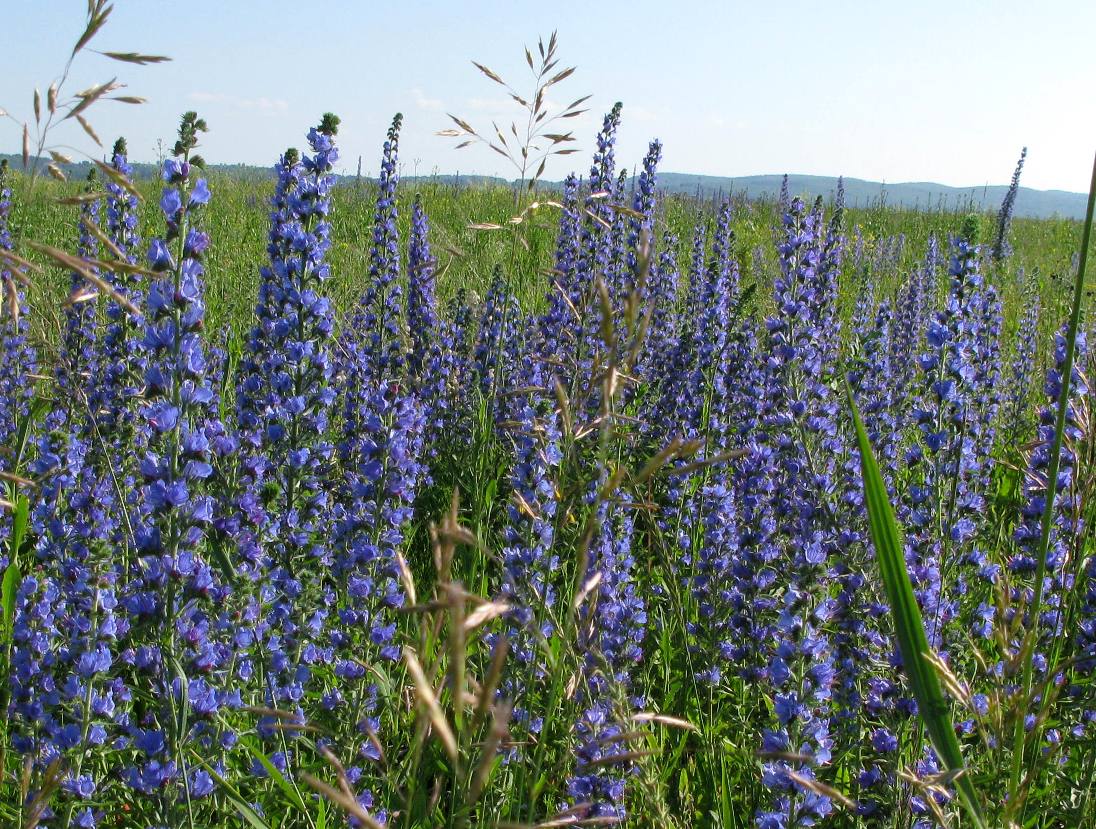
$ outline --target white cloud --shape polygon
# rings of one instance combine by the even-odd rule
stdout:
[[[189,100],[201,103],[222,102],[226,101],[229,97],[221,93],[212,93],[196,91],[188,94]]]
[[[481,98],[476,97],[467,99],[467,106],[474,110],[493,113],[508,112],[514,111],[518,106],[516,102],[507,98]]]
[[[416,107],[422,110],[433,111],[442,111],[444,108],[443,100],[427,96],[423,90],[418,87],[413,87],[410,91],[415,103]]]
[[[289,108],[288,102],[282,99],[273,99],[264,97],[253,99],[238,99],[237,104],[240,108],[276,112],[286,112]]]
[[[247,98],[219,93],[213,93],[201,91],[195,91],[188,94],[188,99],[195,102],[223,104],[236,109],[277,113],[283,113],[289,110],[289,103],[282,99],[264,97]]]
[[[659,118],[658,114],[653,110],[644,106],[635,104],[629,105],[626,102],[623,111],[623,117],[625,121],[632,121],[640,123],[650,123],[657,122]]]

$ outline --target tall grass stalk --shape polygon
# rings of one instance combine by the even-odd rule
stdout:
[[[924,624],[905,562],[905,542],[850,386],[846,390],[857,438],[870,532],[882,576],[903,665],[916,701],[918,713],[935,749],[947,771],[955,774],[955,785],[974,826],[983,829],[987,827],[975,789],[967,774],[960,747],[925,631]]]
[[[1041,534],[1038,552],[1033,601],[1029,613],[1029,625],[1024,638],[1022,653],[1023,667],[1019,704],[1025,705],[1032,693],[1034,655],[1044,590],[1044,583],[1058,484],[1058,478],[1076,349],[1082,309],[1085,277],[1096,199],[1096,159],[1095,157],[1081,242],[1077,271],[1074,283],[1071,313],[1067,337],[1065,361],[1062,370],[1063,379],[1057,406],[1055,435],[1047,469],[1047,489],[1041,521]],[[1018,710],[1014,727],[1012,763],[1009,790],[1010,803],[1019,793],[1026,745],[1024,712]],[[1032,730],[1031,741],[1037,745],[1041,722],[1037,717]]]

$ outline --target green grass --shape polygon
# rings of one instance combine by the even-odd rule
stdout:
[[[452,544],[452,579],[477,595],[488,596],[496,582],[498,540],[507,502],[508,455],[486,412],[481,412],[468,454],[453,459],[442,480],[423,496],[406,551],[422,607],[402,618],[402,629],[424,666],[425,678],[415,682],[400,665],[386,667],[380,679],[386,731],[402,751],[392,759],[391,775],[405,784],[399,804],[411,826],[468,825],[477,773],[488,774],[493,795],[476,815],[485,827],[497,821],[533,822],[547,818],[559,804],[560,785],[571,763],[563,740],[553,740],[573,722],[573,691],[567,683],[579,663],[573,630],[552,643],[545,686],[536,696],[549,723],[528,764],[479,766],[479,750],[492,734],[488,717],[474,718],[443,687],[443,676],[458,684],[465,664],[480,680],[490,673],[491,651],[483,640],[456,641],[460,618],[444,600],[450,580],[435,573],[428,521],[443,518],[456,488],[463,506],[443,527],[467,526],[479,543]],[[645,543],[637,575],[654,624],[635,681],[650,709],[685,720],[691,728],[656,722],[633,748],[653,753],[639,765],[633,803],[636,825],[714,825],[728,829],[753,825],[754,810],[763,797],[753,733],[768,719],[770,700],[757,685],[732,677],[718,691],[698,684],[688,641],[699,609],[681,582],[675,546],[649,523],[637,531]],[[444,306],[462,288],[481,298],[499,263],[524,308],[533,311],[543,303],[554,250],[557,211],[545,205],[517,229],[471,230],[474,223],[506,224],[513,211],[513,193],[503,188],[462,190],[426,184],[421,189],[439,269],[439,296]],[[215,196],[203,221],[214,242],[206,259],[209,340],[237,347],[250,327],[261,262],[266,261],[267,202],[272,186],[215,177],[211,184]],[[964,216],[879,207],[847,211],[846,227],[858,227],[864,246],[858,258],[852,234],[840,288],[840,312],[846,328],[873,285],[872,305],[894,293],[905,275],[920,264],[929,236],[936,235],[943,249]],[[1053,332],[1069,310],[1072,261],[1080,228],[1076,221],[1017,219],[1012,233],[1016,254],[1003,266],[987,265],[988,278],[999,288],[1005,305],[1005,365],[1027,295],[1023,269],[1044,301],[1038,365],[1045,366]],[[351,310],[368,282],[368,245],[375,191],[346,183],[334,197],[331,291],[341,314]],[[331,804],[314,797],[301,780],[274,773],[259,787],[259,810],[242,792],[225,787],[223,827],[338,826]],[[736,251],[745,283],[757,285],[748,313],[767,315],[777,266],[773,245],[778,216],[774,203],[741,203],[735,213]],[[75,234],[75,208],[58,205],[57,197],[74,193],[76,186],[41,180],[33,192],[20,180],[15,193],[14,227],[17,243],[33,240],[68,249]],[[900,608],[910,630],[920,618],[900,577],[901,544],[878,472],[864,451],[873,537],[889,576],[874,588]],[[34,340],[47,356],[58,341],[69,277],[55,269],[36,276],[30,296]],[[940,714],[943,697],[934,671],[922,663],[912,685],[922,707],[941,715],[926,730],[949,768],[963,764],[949,718]],[[680,264],[687,263],[693,224],[699,211],[711,221],[714,206],[682,197],[663,201],[660,226],[677,234]],[[426,727],[427,714],[439,715],[454,724],[458,763]],[[158,182],[140,182],[144,198],[142,236],[152,236],[158,216]],[[960,783],[965,802],[974,800],[968,789],[1001,779],[978,763]],[[562,534],[572,554],[581,537],[583,510],[577,506]],[[920,758],[921,736],[911,724],[901,761],[910,766]],[[927,648],[923,632],[903,644],[903,659],[911,666]],[[880,260],[881,245],[896,235],[905,238],[896,262]],[[1004,489],[994,510],[1016,517],[1015,493]],[[412,191],[400,194],[401,236],[406,240]],[[432,786],[444,780],[448,812],[441,815]],[[603,435],[602,458],[618,458],[626,453]],[[245,749],[269,770],[271,761],[250,741]],[[1030,825],[1051,829],[1056,818],[1034,814]],[[1018,463],[1020,447],[1005,447],[1003,461]],[[992,233],[992,216],[979,217],[983,238]],[[854,769],[856,757],[841,757],[842,768]],[[11,584],[2,590],[7,620]],[[312,771],[326,768],[314,751]],[[567,470],[573,486],[583,470]],[[576,566],[572,560],[562,565],[569,576]],[[854,825],[839,816],[832,825]]]
[[[439,299],[444,305],[460,287],[482,298],[497,263],[507,268],[509,282],[526,310],[539,307],[544,297],[545,271],[552,264],[558,210],[547,205],[534,212],[519,230],[476,231],[469,226],[480,223],[505,224],[514,214],[512,190],[500,187],[460,189],[448,185],[424,183],[420,189],[430,222],[439,271]],[[239,338],[248,331],[259,279],[258,265],[266,260],[267,203],[274,184],[216,176],[210,183],[214,194],[204,221],[215,242],[207,259],[207,319],[210,330],[228,339]],[[897,289],[898,279],[921,262],[929,236],[935,234],[946,252],[946,239],[958,231],[964,216],[951,212],[923,212],[880,205],[866,209],[847,208],[847,227],[861,229],[865,254],[859,273],[849,267],[841,288],[846,317],[850,317],[863,283],[876,283],[880,294]],[[991,276],[1002,292],[1006,310],[1006,337],[1023,301],[1019,271],[1036,274],[1049,319],[1063,317],[1080,223],[1073,219],[1014,219],[1012,234],[1016,251],[1005,270]],[[368,282],[368,244],[375,188],[347,181],[334,193],[330,292],[341,312],[351,309]],[[28,239],[63,248],[72,247],[78,208],[55,203],[58,198],[78,193],[82,185],[39,179],[30,193],[25,178],[14,177],[13,234],[18,242]],[[772,234],[779,225],[775,202],[746,202],[735,205],[736,250],[746,277],[758,281],[758,296],[767,297],[776,265]],[[37,281],[30,298],[37,342],[48,346],[58,340],[61,302],[68,292],[68,276],[57,271]],[[680,264],[687,264],[693,224],[699,212],[714,216],[714,204],[676,195],[661,203],[662,228],[677,234]],[[142,181],[142,238],[149,238],[158,218],[159,182]],[[880,241],[899,236],[905,237],[897,266],[871,261]],[[406,239],[414,190],[402,187],[398,198],[401,238]],[[994,216],[979,217],[983,241],[993,235]],[[555,192],[541,191],[541,200],[556,198]],[[855,251],[856,238],[849,236],[848,253]]]

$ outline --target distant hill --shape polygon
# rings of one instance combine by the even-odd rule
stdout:
[[[508,186],[510,182],[500,177],[458,173],[416,177],[404,175],[401,179],[409,184],[418,181],[473,187],[488,186]],[[274,180],[273,165],[266,167],[243,164],[210,164],[207,168],[209,172],[244,180]],[[82,161],[59,166],[71,181],[78,182],[84,180],[92,166],[91,162]],[[159,175],[158,164],[143,162],[132,162],[133,177],[137,179],[149,179]],[[20,155],[0,153],[0,160],[7,160],[12,168],[18,170],[22,168],[22,159]],[[49,159],[39,159],[37,165],[41,175],[48,175],[47,170]],[[338,176],[344,181],[353,181],[356,177],[352,174]],[[364,181],[376,181],[363,175]],[[552,187],[553,183],[545,182]]]
[[[210,169],[219,173],[245,179],[264,179],[273,177],[271,169],[241,164],[227,164],[225,165],[210,165]],[[81,161],[76,163],[59,165],[67,177],[74,182],[83,181],[93,165],[87,161]],[[135,162],[131,164],[134,178],[139,179],[153,178],[159,175],[159,166],[153,163]],[[0,154],[0,160],[7,160],[14,170],[22,170],[22,156],[13,154]],[[38,159],[37,165],[40,175],[47,175],[48,159]]]
[[[887,184],[856,179],[844,178],[846,204],[864,207],[884,201],[888,205],[928,209],[997,211],[1008,189],[1008,185],[993,185],[977,187],[952,187],[936,183],[920,182]],[[775,198],[779,193],[783,176],[765,175],[738,177],[723,177],[676,173],[660,173],[658,179],[662,191],[712,196],[721,193],[745,194],[749,198]],[[1056,215],[1082,220],[1086,206],[1085,194],[1057,190],[1043,191],[1020,187],[1016,198],[1015,213],[1020,216],[1044,218]],[[811,198],[821,195],[825,199],[832,199],[836,191],[838,178],[828,176],[788,175],[789,192]]]
[[[1007,190],[1007,185],[991,185],[975,187],[955,187],[929,182],[883,183],[845,177],[846,204],[856,207],[865,207],[881,203],[901,207],[958,211],[997,211]],[[779,194],[783,175],[765,175],[726,177],[667,172],[658,174],[658,182],[662,192],[694,195],[709,198],[725,194],[744,195],[748,198],[774,198]],[[1085,194],[1056,190],[1044,191],[1021,187],[1016,198],[1015,215],[1038,218],[1057,216],[1079,219],[1084,217],[1086,198]],[[837,186],[836,176],[788,175],[789,189],[791,193],[812,199],[820,195],[826,200],[833,199]],[[510,182],[498,177],[474,175],[447,174],[433,176],[403,177],[409,185],[419,181],[465,186],[505,186]],[[209,166],[211,171],[250,180],[273,178],[272,168],[234,164]],[[88,162],[62,166],[70,178],[78,181],[85,177],[90,166]],[[134,163],[134,174],[139,178],[149,178],[157,174],[156,164]],[[22,165],[20,156],[0,154],[0,159],[6,158],[17,169]],[[544,181],[545,186],[558,187],[560,183]],[[40,166],[44,175],[46,162],[41,160]],[[354,175],[346,175],[343,180],[354,180]]]

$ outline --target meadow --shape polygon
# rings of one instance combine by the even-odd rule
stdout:
[[[602,826],[1085,826],[1096,818],[1096,546],[1087,528],[1096,516],[1095,357],[1070,327],[1082,227],[1078,221],[908,210],[779,199],[659,197],[657,141],[645,159],[615,160],[620,108],[607,113],[590,168],[553,188],[460,188],[426,180],[400,184],[399,118],[383,142],[379,182],[336,179],[337,119],[327,116],[258,183],[205,172],[192,160],[206,124],[188,113],[160,181],[130,181],[123,142],[97,182],[57,182],[8,173],[0,202],[5,297],[0,354],[4,707],[0,746],[0,821],[9,826],[272,827]],[[924,644],[905,650],[911,627],[896,587],[907,574]],[[888,558],[880,502],[898,518]],[[861,453],[853,403],[874,453]]]

